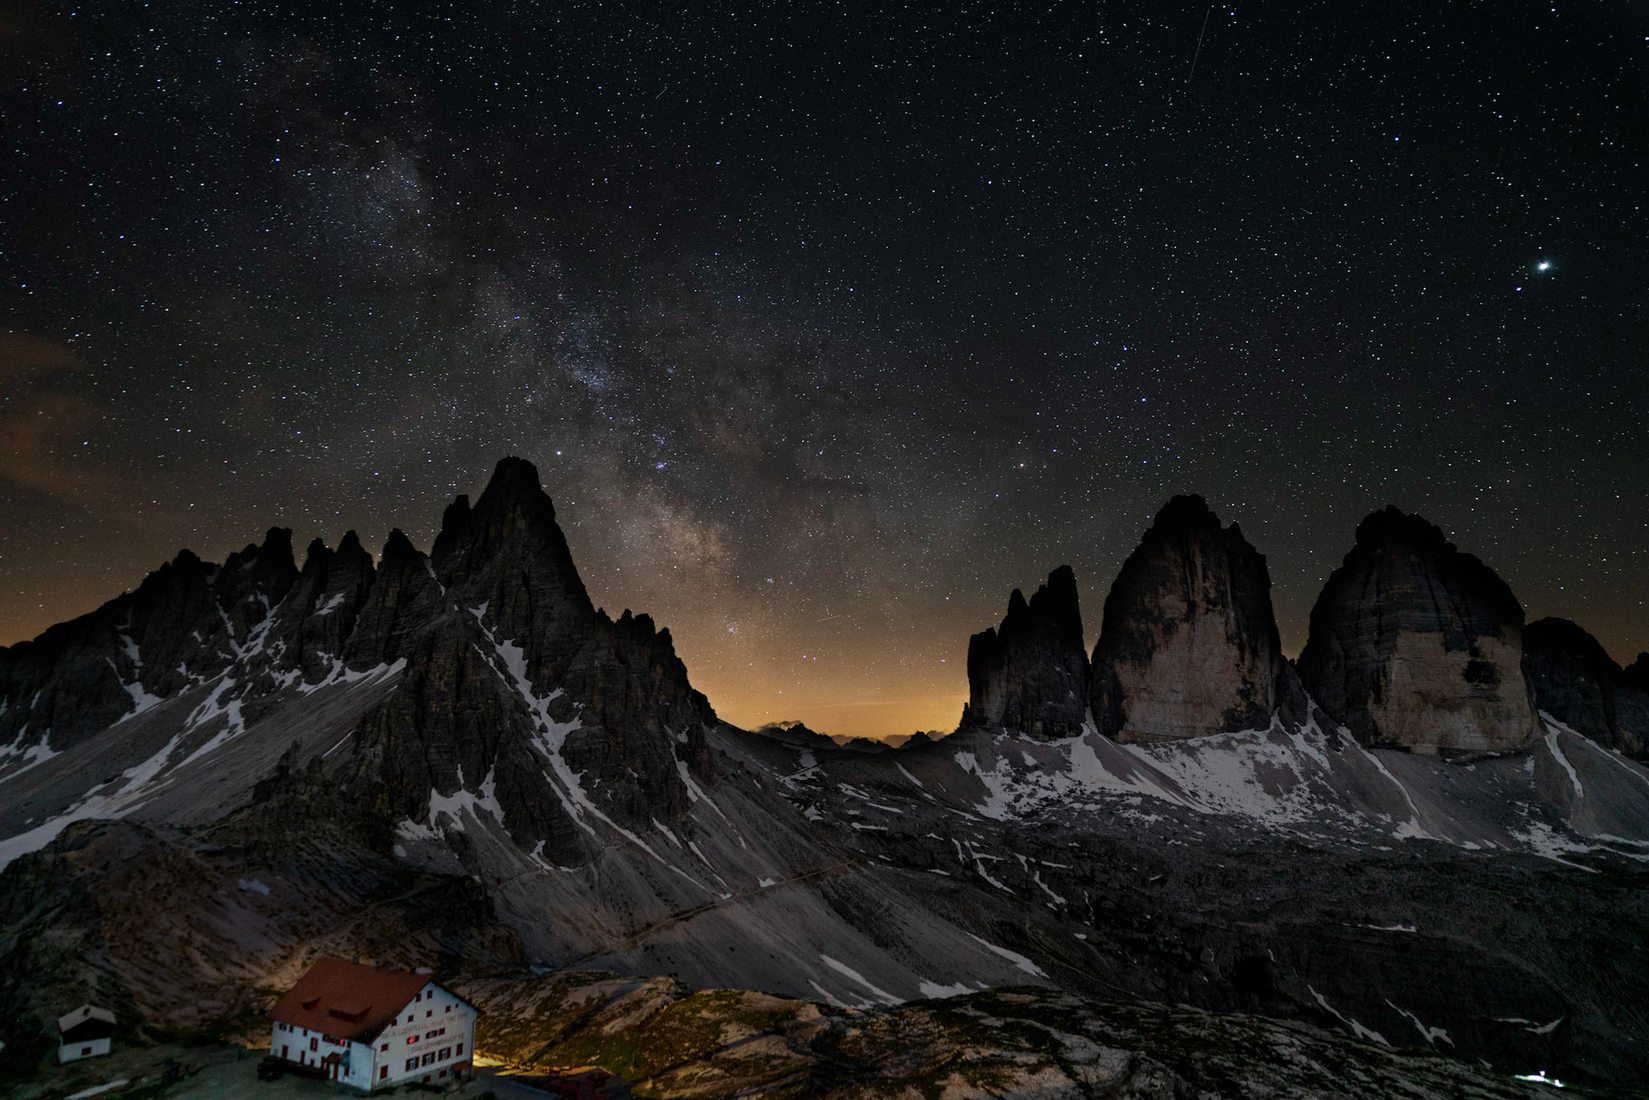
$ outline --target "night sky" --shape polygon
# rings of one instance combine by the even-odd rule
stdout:
[[[695,683],[730,720],[800,719],[833,733],[882,734],[953,726],[965,695],[965,641],[1060,562],[1076,567],[1092,645],[1106,588],[1153,513],[1173,492],[1199,491],[1269,557],[1286,648],[1299,649],[1309,607],[1363,514],[1389,502],[1427,516],[1506,576],[1530,614],[1575,617],[1624,662],[1649,641],[1649,6],[1636,2],[960,4],[876,14],[866,5],[121,3],[0,3],[0,527],[0,643],[20,639],[109,598],[186,545],[215,560],[277,523],[332,542],[352,526],[374,547],[397,525],[426,548],[450,496],[478,491],[496,458],[513,452],[537,463],[596,602],[648,611],[671,628]]]

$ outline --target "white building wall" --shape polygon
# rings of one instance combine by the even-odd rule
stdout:
[[[432,1084],[451,1079],[455,1067],[468,1067],[473,1062],[475,1012],[460,999],[431,982],[426,984],[417,997],[402,1007],[395,1020],[378,1038],[374,1056],[378,1063],[372,1072],[373,1086],[423,1080],[427,1075]]]
[[[106,1038],[61,1044],[59,1052],[59,1064],[78,1060],[83,1058],[107,1055],[111,1053],[111,1040]]]
[[[329,1054],[336,1053],[349,1057],[352,1046],[361,1046],[344,1040],[332,1038],[321,1032],[277,1022],[271,1026],[271,1054],[303,1066],[317,1067],[322,1065]],[[370,1060],[370,1047],[364,1047],[365,1056]],[[350,1058],[352,1072],[355,1058]]]

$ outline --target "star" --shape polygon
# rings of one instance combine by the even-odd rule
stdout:
[[[1540,273],[1547,273],[1552,267],[1552,263],[1547,260],[1542,260],[1536,263],[1536,271]]]

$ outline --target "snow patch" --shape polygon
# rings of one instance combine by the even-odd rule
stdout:
[[[1331,1005],[1322,994],[1309,985],[1308,989],[1321,1007],[1349,1028],[1356,1037],[1388,1047],[1391,1045],[1381,1034],[1342,1014]]]
[[[1429,1027],[1423,1024],[1415,1014],[1404,1009],[1387,999],[1386,1003],[1401,1015],[1412,1022],[1428,1044],[1435,1046],[1439,1040],[1453,1046],[1453,1040],[1445,1029],[1438,1027]]]
[[[975,991],[965,983],[957,983],[953,985],[945,985],[933,982],[922,978],[919,983],[919,989],[922,997],[929,999],[940,999],[964,995]]]
[[[1020,970],[1033,977],[1046,979],[1047,975],[1029,959],[1024,956],[989,942],[975,935],[968,933],[971,938],[990,951],[1012,963]]]
[[[903,1003],[903,999],[895,996],[875,986],[860,973],[843,963],[827,955],[821,954],[820,959],[827,967],[852,980],[867,990],[884,1004],[893,1005]]]
[[[1562,767],[1567,774],[1571,782],[1576,800],[1584,798],[1584,788],[1576,770],[1564,754],[1559,745],[1559,732],[1552,729],[1545,738],[1545,743],[1554,760]]]

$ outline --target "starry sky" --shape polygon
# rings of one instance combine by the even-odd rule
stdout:
[[[1531,614],[1575,617],[1623,661],[1649,646],[1649,11],[1636,0],[1262,3],[872,4],[13,2],[0,3],[0,644],[30,636],[129,587],[183,545],[215,560],[280,523],[302,543],[357,528],[371,547],[398,525],[427,547],[449,497],[478,490],[498,456],[517,453],[537,463],[596,602],[648,611],[671,628],[696,685],[734,722],[797,719],[832,732],[873,736],[953,726],[965,696],[965,641],[1061,562],[1076,567],[1092,645],[1106,588],[1154,512],[1173,492],[1199,491],[1269,557],[1285,647],[1298,650],[1311,604],[1363,514],[1389,502],[1427,516],[1505,575]]]

